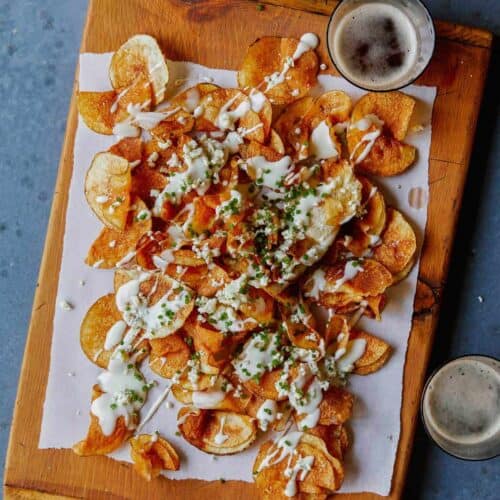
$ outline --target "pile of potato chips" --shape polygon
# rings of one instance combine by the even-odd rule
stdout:
[[[274,431],[258,452],[252,472],[264,498],[298,497],[323,498],[340,488],[344,477],[343,458],[350,443],[346,427],[355,400],[345,387],[349,374],[366,375],[378,370],[389,358],[391,349],[385,341],[355,327],[362,314],[379,320],[386,301],[386,289],[407,276],[416,259],[416,238],[412,227],[400,212],[388,205],[372,176],[396,176],[414,163],[416,148],[404,143],[415,101],[403,93],[365,94],[354,106],[346,92],[332,91],[315,98],[308,95],[318,74],[317,37],[308,33],[300,39],[263,37],[250,46],[238,75],[238,88],[222,88],[210,83],[200,83],[167,100],[168,67],[156,40],[146,35],[135,35],[117,50],[108,70],[113,91],[78,93],[78,109],[86,125],[97,133],[117,136],[114,146],[95,156],[85,178],[85,197],[103,227],[88,252],[86,264],[101,269],[115,269],[114,293],[103,296],[89,309],[81,325],[81,346],[88,359],[103,369],[92,391],[89,434],[73,448],[80,455],[108,454],[128,441],[136,469],[148,481],[164,470],[176,470],[182,465],[178,454],[163,436],[140,434],[141,427],[170,394],[184,405],[178,413],[178,430],[187,442],[208,454],[229,455],[247,449],[261,432]],[[146,416],[140,413],[152,385],[140,371],[144,362],[162,379],[165,391]]]

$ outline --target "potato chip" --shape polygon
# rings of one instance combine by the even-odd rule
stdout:
[[[357,329],[351,331],[349,337],[349,341],[353,341],[357,339],[361,339],[365,341],[366,345],[364,353],[354,364],[354,373],[361,375],[366,375],[374,372],[381,368],[386,363],[390,356],[392,350],[389,344],[377,337],[366,332]]]
[[[79,91],[77,95],[77,102],[78,112],[87,126],[93,131],[100,134],[112,135],[115,121],[114,113],[111,110],[117,95],[115,91],[97,92],[91,92]]]
[[[157,434],[153,435],[141,434],[130,439],[131,448],[130,453],[134,464],[134,468],[144,479],[148,481],[160,475],[162,470],[179,470],[180,464],[179,456],[170,443]]]
[[[322,425],[342,424],[351,418],[352,412],[352,407],[354,403],[354,398],[351,393],[340,387],[331,386],[323,395],[323,399],[319,406],[320,415],[319,422]]]
[[[126,159],[129,163],[133,164],[142,160],[142,154],[143,144],[141,139],[137,137],[128,137],[122,139],[118,142],[109,148],[109,152],[115,155],[120,156]]]
[[[238,73],[238,83],[240,88],[256,88],[262,91],[269,99],[272,104],[288,104],[304,96],[316,83],[316,76],[318,72],[318,58],[314,50],[308,50],[295,60],[293,59],[299,44],[298,40],[292,38],[262,37],[250,45],[244,58],[241,69]]]
[[[334,90],[325,93],[315,100],[314,105],[306,113],[305,120],[313,130],[321,121],[328,119],[334,124],[340,122],[348,121],[352,106],[352,102],[350,97],[345,92]]]
[[[359,305],[364,299],[382,294],[392,283],[392,275],[384,266],[372,259],[365,259],[362,261],[350,261],[331,266],[326,269],[326,286],[325,291],[319,293],[320,303],[326,307],[331,307],[335,309],[341,314],[345,312],[338,309],[351,304]]]
[[[310,430],[309,428],[306,432],[322,439],[331,455],[339,460],[343,460],[344,454],[349,445],[349,438],[345,426],[341,425],[323,425],[319,424]]]
[[[410,145],[401,143],[391,137],[382,135],[376,139],[369,153],[365,159],[356,165],[356,169],[361,172],[372,175],[389,176],[397,175],[405,171],[415,162],[416,156],[416,148]]]
[[[137,78],[145,77],[150,83],[153,89],[153,104],[159,104],[164,100],[166,87],[169,77],[168,69],[163,55],[155,39],[148,35],[135,35],[127,40],[113,55],[110,65],[109,72],[109,76],[114,89],[125,89],[134,84]]]
[[[165,378],[171,379],[178,373],[182,372],[185,368],[191,356],[191,350],[187,342],[188,338],[180,333],[174,333],[163,338],[153,339],[150,340],[151,352],[150,351],[149,365],[152,371]]]
[[[123,158],[106,152],[96,154],[85,177],[85,194],[88,204],[100,220],[107,226],[113,229],[124,230],[130,205],[131,170],[129,162]]]
[[[402,141],[406,136],[411,117],[416,103],[415,99],[401,92],[394,91],[392,92],[371,92],[366,94],[357,101],[353,109],[351,117],[351,122],[356,122],[368,115],[375,115],[384,122],[384,126],[396,140]]]
[[[203,111],[202,118],[211,123],[217,128],[223,130],[231,130],[242,129],[247,140],[253,140],[262,143],[266,141],[270,129],[271,121],[271,109],[269,103],[265,105],[258,111],[254,111],[251,99],[243,92],[238,89],[226,89],[220,88],[203,97],[200,102],[200,106]]]
[[[128,213],[127,220],[127,224],[124,231],[104,227],[96,239],[92,244],[85,260],[86,265],[107,269],[122,265],[129,264],[135,256],[137,243],[144,234],[151,230],[152,225],[150,216],[146,206],[139,198],[135,198],[132,205],[133,209]],[[147,214],[146,218],[142,217],[143,214]]]
[[[117,345],[112,346],[107,349],[105,347],[107,335],[110,329],[116,324],[122,320],[121,314],[116,307],[115,300],[115,294],[108,294],[98,299],[88,310],[81,324],[80,331],[80,344],[84,353],[88,359],[102,368],[107,368],[111,355]],[[143,340],[136,348],[137,356],[137,360],[140,361],[149,353],[149,346],[147,341]],[[128,327],[124,323],[121,326],[124,335]],[[136,336],[139,338],[140,334]]]
[[[390,207],[387,211],[387,225],[381,236],[381,244],[374,249],[373,255],[375,259],[386,267],[389,271],[395,275],[404,270],[409,273],[408,265],[412,263],[416,252],[416,236],[411,226],[400,212]]]
[[[308,96],[300,99],[287,106],[279,116],[275,122],[274,127],[284,144],[286,153],[298,159],[308,157],[308,145],[309,135],[311,130],[309,122],[305,120],[307,115],[314,106],[314,99]]]
[[[268,441],[262,445],[256,458],[253,468],[255,483],[265,498],[286,498],[290,496],[302,498],[301,494],[309,494],[316,495],[322,492],[331,493],[340,488],[344,475],[343,468],[339,460],[331,455],[322,439],[310,434],[302,434],[298,443],[294,450],[296,453],[289,454],[284,447],[280,453],[280,443],[288,441],[286,434],[277,444],[273,441]],[[287,468],[294,469],[298,465],[298,473],[301,469],[297,461],[306,457],[311,457],[310,469],[304,474],[299,473],[291,477],[284,474]],[[277,456],[268,464],[264,461],[270,456]]]
[[[116,269],[114,275],[113,283],[113,287],[115,294],[117,293],[119,288],[129,281],[133,279],[138,279],[141,273],[139,270],[133,269]]]
[[[243,387],[252,394],[263,399],[270,399],[276,401],[283,401],[288,398],[286,394],[280,394],[277,388],[278,383],[283,374],[283,370],[279,369],[275,369],[264,373],[258,380],[252,379],[242,382]],[[289,370],[289,378],[295,380],[299,375],[299,368],[296,366],[292,366]]]
[[[112,350],[104,351],[104,346],[107,334],[109,330],[114,324],[122,319],[121,314],[116,307],[114,294],[108,294],[98,299],[88,310],[82,322],[80,329],[80,343],[83,351],[88,359],[102,368],[107,368]]]
[[[240,452],[249,447],[256,438],[257,431],[254,419],[245,415],[216,410],[195,410],[185,407],[180,410],[178,417],[178,424],[180,432],[189,443],[207,453],[218,455],[228,455]]]
[[[90,425],[85,439],[73,445],[72,449],[76,454],[81,456],[102,455],[106,455],[119,448],[134,432],[127,427],[123,416],[119,416],[116,422],[115,429],[109,436],[104,434],[99,424],[98,418],[90,412]],[[95,385],[92,390],[92,402],[103,394],[98,385]]]
[[[275,151],[281,155],[285,155],[285,147],[283,142],[280,136],[275,129],[271,129],[269,138],[269,142],[268,146],[275,150]]]
[[[218,86],[210,83],[200,83],[193,87],[187,89],[174,97],[169,104],[169,116],[151,130],[151,134],[155,137],[164,141],[172,138],[176,135],[189,132],[194,129],[199,130],[210,131],[216,128],[211,124],[207,125],[207,121],[201,116],[202,110],[200,103],[201,99],[218,88]]]
[[[204,402],[203,408],[213,410],[221,410],[239,413],[244,413],[250,400],[249,394],[243,391],[238,398],[233,391],[229,391],[225,392],[221,391],[221,383],[216,384],[205,391],[196,390],[196,391],[186,389],[178,384],[172,385],[172,393],[177,400],[185,405],[191,405],[201,400]],[[227,381],[222,382],[227,385]],[[223,396],[221,400],[221,393]]]

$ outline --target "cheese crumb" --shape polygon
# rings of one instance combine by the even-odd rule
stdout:
[[[71,303],[66,300],[61,300],[59,303],[59,307],[63,310],[67,311],[71,311],[74,307]]]

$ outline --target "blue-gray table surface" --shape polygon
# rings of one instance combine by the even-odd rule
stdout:
[[[0,386],[3,392],[3,402],[0,406],[0,464],[3,468],[18,379],[52,198],[86,9],[87,0],[0,0],[0,334]],[[500,309],[497,304],[500,293],[500,213],[500,134],[498,106],[500,56],[497,48],[493,54],[470,167],[447,286],[429,370],[451,357],[467,353],[481,353],[500,357]],[[430,443],[419,425],[404,498],[448,499],[496,499],[500,497],[499,459],[474,463],[451,458]],[[500,36],[500,0],[426,0],[427,4],[435,18],[486,28]]]

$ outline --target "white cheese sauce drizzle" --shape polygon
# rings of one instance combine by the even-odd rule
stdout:
[[[310,154],[318,159],[338,158],[338,151],[336,146],[330,135],[330,129],[325,120],[323,120],[313,130],[310,137]]]
[[[362,357],[365,352],[366,348],[366,339],[355,339],[350,341],[349,341],[345,349],[345,353],[336,361],[337,368],[342,372],[351,372],[354,368],[354,364]]]
[[[107,436],[111,435],[115,429],[117,419],[122,416],[128,429],[133,429],[140,409],[144,404],[149,388],[143,376],[132,361],[130,354],[132,350],[131,342],[140,330],[131,328],[125,337],[112,354],[106,371],[100,374],[97,379],[98,384],[103,393],[91,403],[91,413],[97,417],[103,434]]]
[[[119,320],[109,329],[106,335],[104,346],[104,350],[108,351],[116,347],[116,345],[120,342],[127,327],[127,324],[123,320]]]
[[[219,446],[226,442],[229,437],[229,436],[223,433],[224,426],[226,421],[226,416],[222,416],[224,417],[221,417],[220,427],[217,433],[214,437],[214,443]]]
[[[265,77],[264,81],[267,85],[265,89],[266,93],[278,85],[284,82],[289,69],[294,66],[295,62],[305,53],[310,50],[314,50],[319,44],[319,39],[315,33],[305,33],[301,38],[292,57],[287,57],[281,70]]]
[[[217,409],[220,403],[224,400],[225,396],[225,392],[216,390],[214,391],[193,391],[192,396],[192,402],[194,406],[200,409]]]
[[[383,123],[376,115],[369,114],[364,117],[350,126],[351,129],[357,129],[361,131],[366,131],[374,124],[377,128],[377,129],[364,135],[356,145],[350,156],[351,161],[355,159],[354,163],[358,164],[366,159],[374,145],[376,140],[381,135]],[[356,154],[360,148],[363,148],[360,154],[356,158]]]
[[[259,428],[263,431],[267,431],[269,424],[271,424],[276,420],[277,416],[277,409],[278,409],[276,401],[267,399],[259,408],[257,412],[256,416],[258,423]]]

